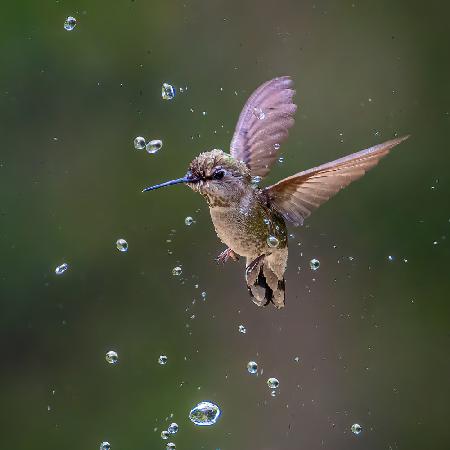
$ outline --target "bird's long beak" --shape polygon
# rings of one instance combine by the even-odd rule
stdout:
[[[198,180],[188,173],[186,176],[181,178],[169,181],[163,183],[148,187],[144,188],[142,192],[145,192],[157,189],[162,187],[169,186],[182,183],[192,183],[198,181]]]

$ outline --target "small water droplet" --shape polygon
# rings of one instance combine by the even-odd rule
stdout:
[[[299,363],[300,359],[299,356],[296,356],[294,359],[295,362]]]
[[[278,161],[280,164],[284,163],[284,157],[282,156],[281,155],[278,159]]]
[[[215,404],[207,401],[203,401],[195,406],[190,412],[189,415],[190,420],[196,425],[201,426],[207,426],[215,424],[219,417],[221,413],[220,408]]]
[[[351,426],[351,430],[353,434],[358,435],[362,432],[362,426],[356,423]]]
[[[318,270],[320,266],[320,261],[317,259],[314,258],[310,260],[310,269],[314,271]]]
[[[160,355],[158,359],[158,363],[161,365],[163,365],[167,364],[168,360],[168,357],[165,355]]]
[[[163,142],[161,140],[157,139],[156,139],[148,142],[145,146],[146,151],[150,154],[154,154],[158,152],[162,147],[163,146]]]
[[[177,423],[171,423],[168,428],[167,431],[171,434],[176,434],[178,431],[179,427]]]
[[[172,273],[175,276],[180,276],[182,273],[182,268],[179,266],[177,266],[173,268]]]
[[[128,250],[128,244],[126,240],[121,238],[116,241],[116,245],[117,249],[121,252],[127,252]]]
[[[64,23],[64,29],[67,31],[71,31],[76,27],[77,21],[75,17],[70,16],[68,17],[67,17]]]
[[[395,257],[393,255],[389,255],[387,258],[389,262],[390,261],[391,262],[395,260]]]
[[[258,369],[258,366],[256,362],[255,361],[251,361],[247,363],[247,369],[250,374],[256,374]]]
[[[161,433],[161,437],[163,440],[167,440],[169,438],[170,434],[167,430],[163,430]]]
[[[262,178],[259,176],[253,176],[251,180],[252,184],[256,184],[260,183]]]
[[[246,334],[247,331],[244,325],[240,324],[242,325],[239,325],[238,330],[240,333],[245,334]]]
[[[171,443],[167,443],[166,448],[166,450],[175,450],[176,448],[176,447],[175,443],[169,442]]]
[[[189,226],[193,224],[194,223],[195,223],[194,219],[190,216],[187,216],[185,219],[185,225]]]
[[[140,136],[139,136],[134,139],[134,148],[137,150],[143,150],[146,146],[146,141],[144,137]]]
[[[161,96],[162,94],[162,99],[167,100],[171,100],[175,97],[176,93],[176,92],[175,88],[171,85],[167,83],[163,83],[162,87]]]
[[[265,225],[270,225],[271,222],[270,221],[268,218],[264,218],[263,221]]]
[[[272,377],[267,380],[267,384],[270,389],[277,389],[279,386],[279,380],[276,378]]]
[[[267,239],[267,243],[269,247],[274,248],[278,247],[279,245],[279,239],[274,236],[270,235]]]
[[[106,441],[101,443],[99,449],[102,450],[110,450],[111,446],[109,442]]]
[[[55,268],[55,273],[56,275],[60,275],[64,273],[68,268],[69,267],[67,263],[63,263]]]
[[[256,106],[253,110],[253,114],[260,120],[263,120],[265,117],[265,112],[260,108],[256,108]]]
[[[205,301],[207,296],[207,294],[204,290],[201,294],[202,300]]]
[[[117,364],[119,359],[118,356],[117,352],[111,350],[107,352],[105,357],[106,361],[110,364]]]

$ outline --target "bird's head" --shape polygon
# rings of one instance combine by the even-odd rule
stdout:
[[[250,171],[246,164],[237,160],[230,155],[217,148],[212,151],[201,153],[190,163],[188,171],[184,177],[164,183],[146,188],[144,192],[166,186],[182,183],[187,184],[191,189],[200,193],[207,198],[210,203],[227,203],[232,200],[241,195],[243,190],[251,181]]]

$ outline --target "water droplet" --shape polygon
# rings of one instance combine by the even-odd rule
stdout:
[[[167,440],[169,438],[170,434],[168,431],[164,430],[161,433],[161,438],[165,440]]]
[[[75,17],[70,16],[68,17],[67,17],[64,23],[64,29],[68,31],[72,31],[75,27],[77,22]]]
[[[67,263],[63,263],[55,268],[55,273],[56,275],[60,275],[64,273],[68,268],[69,267]]]
[[[389,262],[390,260],[390,262],[394,261],[395,257],[393,255],[389,255],[387,258]]]
[[[299,363],[300,359],[299,356],[296,356],[294,359],[295,362]]]
[[[175,276],[180,276],[182,273],[182,268],[179,266],[177,266],[173,268],[172,273]]]
[[[247,363],[247,369],[250,374],[256,374],[258,369],[258,366],[256,362],[255,361],[251,361]]]
[[[277,389],[279,386],[279,380],[276,378],[272,377],[267,380],[267,384],[270,389]]]
[[[314,258],[310,260],[310,269],[314,271],[318,270],[320,266],[320,261],[317,259]]]
[[[134,148],[137,150],[143,150],[146,146],[146,141],[144,137],[140,136],[139,136],[134,139]]]
[[[281,165],[284,161],[284,158],[285,157],[281,156],[278,158],[278,161]]]
[[[267,243],[269,247],[274,248],[278,247],[279,245],[279,239],[274,236],[270,235],[267,239]]]
[[[162,99],[167,100],[171,100],[175,97],[176,93],[176,92],[175,88],[171,85],[167,83],[163,83],[162,87],[161,96],[162,94]]]
[[[121,238],[116,241],[116,245],[117,249],[121,252],[127,252],[128,248],[128,244],[126,240]]]
[[[201,294],[202,300],[205,301],[207,296],[207,294],[204,290]]]
[[[252,184],[256,184],[260,183],[262,178],[259,176],[253,176],[251,180]]]
[[[150,154],[154,154],[158,152],[162,147],[163,146],[163,142],[161,140],[157,139],[156,139],[148,142],[145,146],[146,151]]]
[[[189,226],[193,224],[194,223],[195,223],[194,219],[190,216],[187,216],[185,219],[185,225]]]
[[[358,435],[362,432],[362,426],[356,423],[351,426],[351,430],[353,434]]]
[[[106,361],[110,364],[117,364],[119,359],[118,358],[118,354],[114,351],[112,350],[107,352],[105,357]]]
[[[279,143],[275,143],[273,146],[275,150],[279,150],[280,148],[280,144]]]
[[[171,443],[167,443],[166,448],[166,450],[172,450],[176,449],[176,447],[175,443],[169,442]]]
[[[216,404],[209,402],[205,401],[200,403],[196,406],[190,411],[189,416],[190,420],[196,425],[201,426],[206,426],[215,424],[219,417],[221,413],[219,408]]]
[[[260,120],[263,120],[265,117],[265,112],[260,108],[256,108],[256,106],[253,110],[254,115]]]
[[[109,442],[106,441],[101,443],[99,449],[102,450],[110,450],[111,446]]]
[[[163,365],[167,364],[168,360],[168,357],[165,355],[160,355],[158,359],[158,363],[161,365]]]
[[[171,423],[169,426],[167,431],[171,434],[176,434],[178,431],[179,427],[177,423]]]
[[[246,334],[247,331],[244,325],[240,324],[242,325],[239,325],[238,329],[240,333],[245,334]]]
[[[263,221],[265,225],[270,225],[271,222],[270,221],[268,218],[264,218]]]

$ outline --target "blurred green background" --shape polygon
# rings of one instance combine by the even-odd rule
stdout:
[[[106,439],[113,450],[166,448],[159,434],[173,420],[181,427],[174,439],[178,449],[263,450],[312,449],[448,449],[449,312],[449,109],[448,7],[445,2],[369,1],[146,1],[142,0],[28,1],[4,2],[1,15],[0,126],[2,141],[0,152],[1,449],[95,449]],[[253,306],[245,289],[243,261],[218,267],[212,260],[223,248],[214,233],[204,199],[182,186],[143,195],[142,187],[184,175],[190,160],[202,150],[227,148],[240,110],[251,91],[271,77],[287,74],[294,78],[299,108],[296,124],[282,150],[285,161],[274,168],[267,183],[405,133],[413,135],[373,171],[318,210],[291,239],[287,286],[287,306],[283,311]],[[186,418],[191,407],[201,400],[212,400],[222,407],[222,417],[214,427],[198,429]],[[134,150],[133,139],[139,135],[165,142],[156,156]],[[163,81],[178,87],[178,95],[170,103],[160,99]],[[281,380],[278,395],[273,399],[265,382],[270,375]],[[104,355],[110,349],[119,352],[119,365],[107,365]],[[69,14],[77,17],[77,28],[67,33],[62,25]],[[245,371],[248,360],[258,361],[261,375],[252,376]],[[114,244],[119,237],[129,241],[129,253],[119,253]],[[64,261],[70,269],[58,278],[53,270]],[[359,437],[349,431],[354,421],[364,426]],[[309,269],[310,258],[321,260],[319,271]],[[166,367],[156,363],[160,353],[169,356]],[[175,265],[182,265],[182,277],[171,275]],[[197,223],[187,228],[184,217],[192,216]],[[246,326],[247,334],[238,333],[239,323]]]

